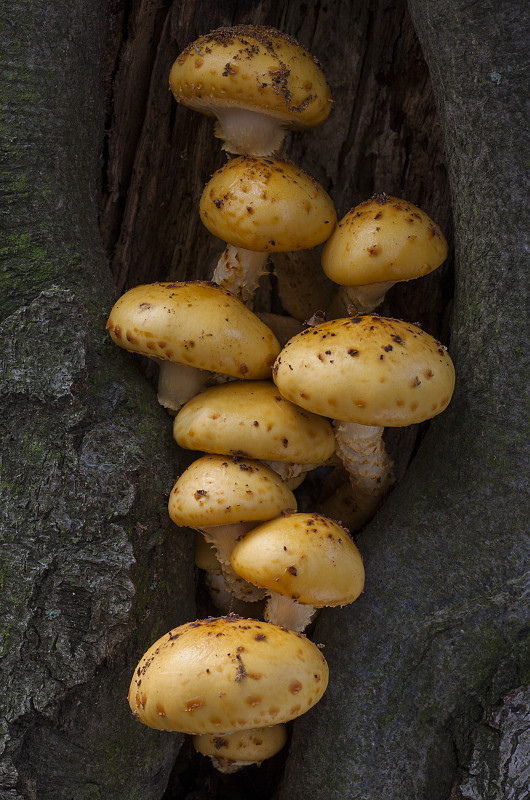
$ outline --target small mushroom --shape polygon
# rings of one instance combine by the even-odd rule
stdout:
[[[127,700],[135,718],[154,729],[200,735],[221,736],[228,733],[279,725],[304,714],[321,699],[327,687],[329,675],[328,666],[318,647],[304,636],[269,623],[232,615],[225,617],[212,617],[187,623],[170,631],[153,644],[141,659],[133,673]]]
[[[293,38],[270,27],[245,25],[217,29],[205,35],[188,45],[173,64],[169,78],[170,89],[178,102],[203,113],[217,118],[215,133],[223,142],[224,149],[234,154],[269,155],[281,147],[284,137],[284,129],[303,129],[320,125],[328,118],[332,105],[331,93],[321,68],[315,58]]]
[[[272,381],[234,381],[211,387],[197,395],[185,404],[175,418],[173,428],[173,436],[182,448],[224,455],[232,455],[264,461],[283,477],[294,477],[325,462],[333,455],[335,444],[332,425],[320,416],[308,412],[283,397]]]
[[[273,378],[282,396],[307,410],[333,419],[338,454],[349,474],[358,509],[359,527],[370,518],[393,482],[392,464],[385,451],[382,436],[384,426],[408,426],[429,419],[442,412],[450,402],[455,382],[454,367],[445,347],[416,325],[399,320],[372,315],[364,315],[330,321],[305,330],[289,341],[282,350],[273,368]]]
[[[154,358],[160,363],[159,403],[174,411],[203,388],[212,372],[245,380],[269,377],[273,361],[280,349],[277,339],[267,326],[239,300],[224,289],[209,282],[192,281],[188,282],[157,283],[135,287],[122,295],[111,310],[106,326],[114,342],[122,348]]]
[[[267,590],[268,599],[265,608],[265,620],[301,633],[312,619],[316,610],[325,606],[341,606],[354,602],[363,590],[365,578],[364,566],[359,551],[346,530],[336,522],[317,513],[295,513],[280,517],[258,526],[244,536],[234,547],[231,559],[233,569],[247,581]]]
[[[196,752],[209,756],[215,768],[225,774],[237,771],[242,767],[252,764],[259,764],[263,761],[277,754],[283,747],[287,740],[287,728],[284,723],[272,726],[246,730],[223,735],[205,734],[193,737],[193,742]]]
[[[291,162],[269,157],[241,157],[233,159],[216,171],[205,187],[200,202],[200,218],[210,232],[228,244],[213,274],[213,281],[227,289],[247,303],[251,304],[261,276],[264,272],[269,253],[310,249],[322,243],[331,235],[337,219],[333,202],[322,186]]]
[[[244,581],[231,569],[230,560],[232,550],[238,538],[261,522],[271,519],[288,510],[296,510],[297,502],[292,492],[274,471],[262,463],[248,459],[232,458],[221,455],[207,455],[196,460],[185,470],[175,483],[169,497],[168,509],[170,517],[175,524],[192,528],[202,533],[204,537],[215,549],[226,585],[235,597],[248,601],[260,600],[264,593],[257,591],[255,586]]]
[[[407,201],[385,194],[378,194],[351,209],[340,221],[322,251],[322,267],[325,273],[332,281],[345,287],[341,292],[344,308],[351,306],[358,312],[371,312],[383,299],[385,294],[396,282],[414,279],[425,275],[439,267],[447,257],[448,245],[440,229],[425,212]]]

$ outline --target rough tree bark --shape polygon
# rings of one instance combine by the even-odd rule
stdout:
[[[0,11],[2,46],[3,261],[2,282],[2,528],[2,707],[0,799],[162,798],[181,739],[134,725],[124,700],[131,671],[145,647],[166,629],[195,616],[191,538],[168,522],[165,505],[171,482],[188,460],[171,442],[169,418],[160,411],[139,365],[108,343],[104,319],[117,293],[142,281],[208,277],[220,247],[198,222],[198,199],[209,174],[224,161],[208,120],[175,105],[166,87],[171,61],[192,38],[215,27],[240,22],[271,24],[295,36],[322,61],[337,104],[323,129],[290,138],[290,156],[328,188],[340,213],[377,190],[402,195],[424,207],[451,236],[451,206],[442,139],[443,132],[455,222],[456,290],[452,308],[452,262],[430,277],[391,292],[384,311],[416,321],[450,345],[460,380],[450,409],[431,426],[389,437],[402,474],[421,440],[407,473],[359,542],[368,573],[366,593],[353,607],[322,614],[314,636],[324,644],[333,679],[322,703],[295,725],[281,798],[413,799],[525,797],[523,772],[514,770],[527,697],[528,667],[527,617],[522,598],[528,551],[524,537],[523,382],[526,367],[524,290],[522,101],[526,96],[522,2],[410,1],[412,23],[403,0],[363,2],[197,2],[154,0],[93,4],[7,0]],[[261,290],[261,303],[277,308],[274,279]],[[165,798],[185,798],[184,784],[174,777]],[[433,80],[439,119],[420,42]]]

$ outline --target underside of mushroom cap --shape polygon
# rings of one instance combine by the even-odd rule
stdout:
[[[328,684],[328,666],[318,647],[304,637],[274,625],[231,615],[227,617],[209,618],[185,624],[164,635],[144,654],[133,674],[128,697],[132,713],[143,723],[153,728],[193,734],[214,734],[273,725],[290,720],[304,713],[321,699]]]
[[[425,275],[440,266],[447,257],[448,248],[447,243],[440,229],[426,213],[411,203],[385,194],[379,194],[353,208],[341,219],[322,251],[322,267],[326,275],[336,283],[346,286],[360,286],[409,280]]]
[[[415,324],[371,314],[334,320],[306,330],[291,339],[280,353],[273,369],[273,378],[283,396],[307,410],[339,420],[371,426],[407,426],[431,418],[443,411],[450,401],[455,383],[454,367],[445,347]]]
[[[293,462],[298,464],[321,463],[330,458],[334,450],[334,438],[332,426],[328,420],[304,410],[284,398],[271,381],[233,381],[205,390],[185,404],[175,418],[173,432],[178,445],[187,449],[273,461]]]
[[[201,37],[187,46],[172,66],[169,81],[171,90],[178,101],[206,114],[216,115],[219,108],[234,107],[263,112],[276,118],[284,127],[302,128],[320,125],[328,118],[332,105],[331,93],[321,68],[316,59],[293,38],[272,28],[246,25],[218,29]]]
[[[263,521],[280,515],[283,511],[296,509],[297,502],[293,493],[275,472],[267,466],[257,461],[220,455],[208,455],[200,458],[190,465],[175,483],[169,497],[169,515],[176,524],[192,527],[203,527],[250,521]]]
[[[312,248],[324,242],[332,233],[337,219],[333,202],[321,185],[305,172],[288,161],[270,157],[259,158],[243,156],[229,161],[215,173],[205,187],[200,202],[201,220],[211,233],[234,246],[260,252],[285,252]]]
[[[113,306],[107,324],[107,329],[115,343],[128,350],[204,370],[221,373],[238,379],[259,379],[269,377],[273,361],[280,349],[277,339],[267,326],[239,300],[224,289],[209,282],[191,281],[190,282],[156,283],[135,287],[124,294]]]

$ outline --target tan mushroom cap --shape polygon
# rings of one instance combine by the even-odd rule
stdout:
[[[192,282],[158,283],[138,286],[125,293],[112,308],[107,324],[107,329],[116,344],[130,351],[242,379],[268,378],[274,360],[281,347],[271,330],[239,300],[224,289],[208,282],[192,281]]]
[[[330,321],[304,331],[290,340],[281,352],[273,369],[273,378],[283,396],[312,412],[344,421],[370,426],[407,426],[431,418],[444,410],[450,401],[455,383],[454,366],[444,346],[416,325],[396,319],[365,315]]]
[[[231,559],[232,568],[242,577],[257,586],[286,596],[300,603],[316,607],[344,605],[353,602],[363,590],[365,574],[362,558],[356,546],[345,529],[335,522],[317,513],[296,513],[274,519],[255,528],[247,534],[235,545]]]
[[[284,511],[297,509],[297,502],[293,493],[275,472],[266,465],[249,459],[231,458],[221,455],[206,455],[191,464],[176,481],[170,494],[168,508],[171,519],[178,525],[205,527],[223,525],[245,521],[263,521],[279,515]]]
[[[287,729],[284,723],[271,726],[234,732],[228,735],[218,735],[206,734],[194,737],[193,742],[195,749],[202,754],[210,756],[223,762],[226,760],[231,761],[258,763],[273,756],[281,750],[287,741]]]
[[[200,213],[202,221],[210,232],[224,241],[237,247],[260,252],[284,252],[311,248],[323,242],[331,235],[337,219],[333,202],[322,186],[302,170],[290,162],[269,157],[242,156],[233,159],[216,171],[205,187],[200,202]]]
[[[268,114],[278,119],[284,127],[299,129],[320,125],[328,118],[332,105],[331,93],[321,68],[316,59],[293,38],[272,28],[246,25],[218,29],[205,35],[188,45],[173,64],[169,79],[170,87],[176,99],[183,104],[209,115],[215,115],[218,108],[229,106]]]
[[[319,649],[309,640],[293,632],[268,623],[232,616],[200,620],[177,627],[159,639],[144,655],[134,672],[128,696],[131,709],[141,722],[153,728],[193,734],[215,734],[273,725],[287,721],[303,714],[322,698],[328,684],[328,667]]]
[[[324,272],[333,282],[346,286],[361,286],[377,283],[405,281],[425,275],[440,266],[447,257],[448,245],[440,229],[427,214],[411,203],[385,194],[379,194],[350,210],[342,219],[325,245],[322,255],[322,265]]]
[[[175,417],[173,430],[174,438],[181,447],[204,452],[239,456],[270,461],[281,461],[302,464],[320,463],[329,459],[334,450],[334,437],[332,427],[328,420],[305,411],[282,396],[272,381],[234,381],[206,389],[186,403]]]

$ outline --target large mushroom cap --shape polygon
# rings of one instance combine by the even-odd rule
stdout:
[[[124,294],[112,308],[106,327],[115,343],[128,350],[208,371],[217,372],[241,379],[259,379],[268,377],[274,360],[280,349],[280,345],[271,330],[239,300],[224,289],[208,282],[194,281],[190,282],[157,283],[135,287]]]
[[[385,194],[379,194],[353,208],[343,217],[326,243],[322,255],[322,267],[327,276],[336,283],[346,286],[361,286],[379,283],[405,281],[425,275],[440,266],[447,257],[447,243],[439,228],[426,213],[411,203]]]
[[[255,381],[241,382],[235,381],[209,388],[197,395],[185,404],[175,418],[173,431],[175,439],[181,447],[211,453],[233,455],[265,460],[311,464],[326,461],[334,453],[334,437],[332,427],[328,420],[305,411],[284,398],[273,383],[268,381]]]
[[[331,93],[317,60],[293,38],[272,28],[246,25],[239,25],[216,30],[201,37],[187,46],[172,66],[169,81],[171,90],[178,102],[209,115],[215,115],[224,107],[234,107],[268,114],[278,119],[287,128],[302,128],[320,125],[327,119],[332,106]]]
[[[235,616],[199,620],[177,627],[159,639],[144,655],[134,672],[128,696],[131,709],[141,722],[153,728],[195,734],[214,734],[273,725],[290,720],[304,713],[320,700],[328,684],[328,667],[319,649],[303,636],[267,623]]]
[[[316,607],[344,605],[353,602],[363,590],[365,574],[361,555],[346,530],[337,523],[317,513],[297,513],[280,517],[258,526],[247,534],[235,545],[231,559],[232,566],[239,575],[255,585],[294,599],[299,603]]]
[[[266,252],[284,252],[312,248],[326,240],[332,233],[337,218],[333,202],[320,184],[291,162],[274,158],[242,156],[233,159],[216,171],[205,187],[200,202],[201,219],[211,233],[232,245],[253,251]]]
[[[291,339],[280,353],[273,369],[273,378],[283,396],[305,409],[340,420],[370,426],[407,426],[431,418],[444,410],[451,399],[455,381],[454,367],[445,347],[416,325],[396,319],[367,315],[334,320],[306,330]]]
[[[176,481],[169,497],[169,515],[176,524],[200,528],[247,521],[263,521],[279,515],[284,511],[297,509],[297,501],[290,489],[273,470],[264,464],[249,459],[231,458],[220,455],[206,455],[193,462]]]

